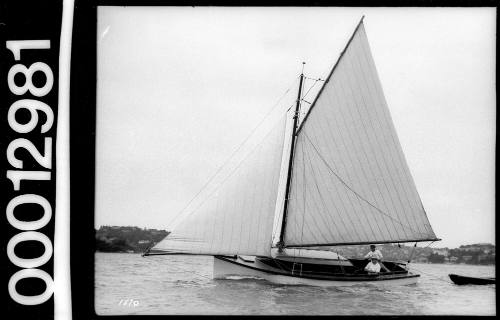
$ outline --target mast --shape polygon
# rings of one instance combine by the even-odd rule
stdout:
[[[293,118],[293,125],[292,132],[290,153],[288,167],[284,205],[282,221],[280,234],[279,241],[277,244],[279,251],[281,252],[284,246],[284,232],[286,224],[286,219],[288,204],[288,199],[290,190],[292,171],[293,160],[294,154],[296,135],[298,125],[298,120],[300,107],[302,86],[304,77],[302,68],[302,71],[300,77],[299,87],[296,105]],[[304,67],[305,62],[303,62]]]

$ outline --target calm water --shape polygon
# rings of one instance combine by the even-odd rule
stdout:
[[[126,314],[326,314],[347,315],[368,314],[391,315],[407,314],[414,315],[495,315],[495,285],[481,286],[455,286],[446,275],[453,273],[474,276],[495,276],[494,266],[447,265],[439,264],[413,264],[413,269],[422,275],[417,285],[393,287],[383,289],[369,286],[361,286],[338,288],[324,288],[304,286],[288,286],[272,284],[264,280],[249,279],[237,280],[212,280],[213,257],[196,256],[155,256],[142,258],[139,254],[96,253],[95,309],[99,315]]]

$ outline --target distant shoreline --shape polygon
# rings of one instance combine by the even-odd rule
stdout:
[[[169,232],[162,230],[141,228],[130,226],[125,227],[117,226],[102,226],[95,232],[96,250],[98,252],[109,252],[132,253],[141,253],[153,246],[167,236]]]
[[[410,269],[412,264],[420,264],[425,265],[429,264],[436,265],[457,265],[476,266],[483,266],[487,267],[489,266],[494,268],[495,264],[477,264],[457,263],[449,263],[451,262],[445,263],[441,263],[423,262],[411,262],[410,265]],[[100,253],[121,254],[126,254],[141,255],[141,252],[126,252],[120,251],[110,252],[100,251],[96,251],[96,253]]]
[[[415,264],[420,264],[445,265],[458,265],[477,266],[495,266],[495,264],[477,264],[457,263],[449,263],[451,262],[443,263],[442,263],[422,262],[411,262],[410,265]],[[141,252],[132,252],[116,251],[112,252],[98,251],[97,249],[96,253],[102,253],[121,254],[130,254],[141,255]]]
[[[386,244],[377,246],[381,251],[385,260],[396,261],[411,261],[411,263],[428,263],[450,265],[457,265],[461,264],[474,265],[495,265],[495,245],[487,243],[478,243],[480,244],[461,245],[460,247],[451,249],[445,248],[416,247],[409,245]],[[164,230],[140,228],[133,226],[101,226],[96,232],[95,236],[96,244],[96,252],[123,253],[142,253],[147,249],[152,247],[165,238],[170,232]],[[358,257],[363,257],[369,250],[367,245],[361,246],[336,246],[334,251],[347,258]]]

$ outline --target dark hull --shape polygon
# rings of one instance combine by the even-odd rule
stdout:
[[[456,284],[459,285],[473,284],[478,285],[482,285],[495,284],[496,280],[495,278],[479,278],[462,276],[454,274],[449,274],[450,279]]]

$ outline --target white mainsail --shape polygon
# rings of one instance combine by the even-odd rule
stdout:
[[[363,24],[361,21],[350,41],[310,109],[297,134],[285,231],[285,245],[298,247],[343,244],[437,240],[431,228],[406,162],[393,125],[371,54]]]
[[[245,255],[270,256],[274,214],[277,196],[286,120],[283,115],[278,123],[267,135],[212,193],[188,216],[162,241],[152,249],[165,253],[187,253],[191,254],[230,255],[238,254]]]

